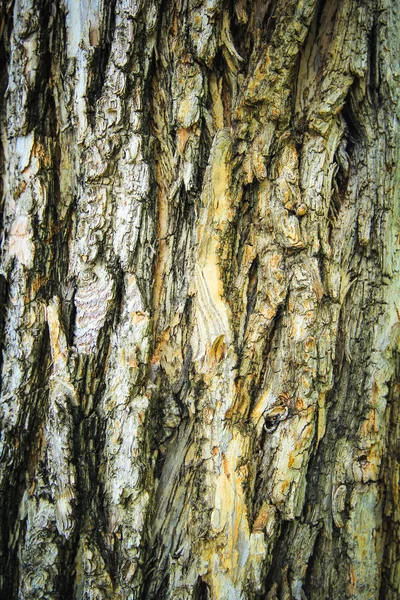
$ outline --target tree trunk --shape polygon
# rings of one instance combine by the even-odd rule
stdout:
[[[399,425],[400,421],[399,106],[400,9],[394,0],[361,0],[0,0],[2,228],[1,315],[2,360],[0,468],[0,597],[12,599],[203,600],[398,599],[400,595]]]

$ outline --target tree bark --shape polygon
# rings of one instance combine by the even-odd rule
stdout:
[[[399,277],[399,104],[400,8],[388,0],[147,0],[0,0],[1,212],[0,334],[2,339],[0,473],[0,597],[18,599],[312,600],[332,598],[394,599],[400,598],[399,415],[400,282]]]

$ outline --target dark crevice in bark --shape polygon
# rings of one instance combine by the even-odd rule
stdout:
[[[374,12],[374,20],[368,38],[369,46],[368,44],[369,60],[369,71],[368,84],[373,104],[377,108],[382,104],[383,98],[380,88],[381,80],[379,49],[379,26],[377,14]]]
[[[112,557],[104,543],[102,534],[107,530],[107,517],[105,512],[104,495],[99,475],[104,455],[105,423],[96,412],[96,408],[100,400],[104,387],[98,383],[95,394],[98,399],[93,401],[93,406],[88,414],[85,408],[85,404],[82,397],[78,407],[72,407],[73,423],[72,433],[73,439],[72,459],[76,468],[76,488],[78,492],[74,509],[75,529],[70,539],[67,555],[68,559],[67,567],[64,576],[65,585],[73,590],[75,583],[75,569],[80,535],[88,534],[95,541],[100,550],[106,566],[107,571],[111,571]],[[84,391],[93,381],[99,378],[92,374],[93,364],[93,355],[78,357],[81,364],[78,370],[81,374],[80,387],[84,396]]]
[[[233,118],[233,106],[232,102],[235,95],[235,90],[232,82],[232,78],[237,83],[237,75],[231,71],[230,66],[221,50],[217,55],[214,61],[215,67],[220,73],[222,79],[221,94],[221,100],[223,105],[224,115],[224,126],[231,127]]]
[[[191,192],[194,207],[198,201],[199,192],[201,194],[202,185],[204,181],[204,177],[209,160],[213,140],[211,139],[206,126],[205,126],[204,117],[201,122],[201,127],[199,145],[198,163],[196,180],[197,188]],[[206,74],[204,77],[204,81],[206,81]]]
[[[27,132],[37,129],[42,130],[43,124],[47,122],[47,126],[52,128],[53,122],[48,120],[48,112],[49,93],[51,96],[51,79],[52,57],[50,42],[51,31],[54,26],[54,20],[51,11],[51,3],[46,0],[42,0],[38,8],[39,18],[38,51],[38,63],[34,86],[28,88],[27,101]]]
[[[359,84],[357,79],[351,86],[345,99],[341,114],[347,126],[348,148],[348,153],[352,152],[353,148],[365,137],[365,132],[362,121],[362,111],[358,103],[356,89]]]
[[[304,577],[304,581],[303,588],[306,598],[312,598],[312,597],[316,590],[320,589],[321,583],[315,575],[315,570],[321,560],[321,551],[323,557],[324,549],[323,543],[321,543],[323,532],[320,530],[314,542],[313,550],[309,558],[306,571]]]
[[[250,315],[253,313],[256,304],[257,298],[258,278],[259,262],[258,255],[253,261],[250,267],[248,275],[247,301],[246,312],[246,318],[244,328],[246,332]]]
[[[259,24],[259,28],[262,33],[261,36],[261,40],[266,44],[270,44],[273,38],[273,35],[277,25],[279,17],[276,13],[280,7],[280,3],[276,0],[269,0],[266,4],[261,2],[257,3],[258,13],[256,20]]]
[[[315,9],[313,22],[315,25],[315,32],[316,36],[320,36],[321,34],[320,30],[324,27],[326,27],[326,24],[322,22],[323,13],[325,5],[325,0],[317,0]],[[337,6],[337,0],[333,0],[333,1]],[[306,45],[307,41],[307,39],[305,43]]]
[[[63,600],[73,600],[74,596],[75,576],[74,565],[76,553],[78,538],[77,534],[75,534],[68,541],[64,540],[62,542],[58,547],[60,564],[64,567],[60,574],[56,591],[57,595],[56,598]]]
[[[153,291],[152,282],[148,276],[149,273],[154,273],[155,265],[155,238],[156,234],[152,224],[154,213],[154,206],[145,205],[142,211],[139,227],[146,232],[146,237],[138,240],[136,245],[132,254],[132,263],[137,274],[136,278],[138,287],[144,302],[145,309],[150,310],[152,299],[152,293]],[[150,234],[150,240],[147,234]]]
[[[0,395],[2,388],[2,377],[3,359],[4,337],[4,332],[6,320],[8,299],[9,293],[9,284],[7,278],[2,274],[0,274]]]
[[[8,597],[9,589],[13,590],[13,598],[17,598],[20,583],[19,578],[19,566],[18,553],[23,540],[19,537],[11,542],[11,538],[25,525],[18,523],[20,505],[25,492],[33,487],[40,458],[43,431],[42,427],[46,420],[48,401],[48,390],[46,384],[49,376],[50,362],[50,347],[48,329],[44,327],[38,343],[36,368],[27,379],[26,405],[21,411],[19,421],[16,428],[15,439],[9,441],[14,454],[10,459],[13,465],[13,469],[8,471],[8,478],[3,483],[4,487],[0,499],[0,513],[2,517],[2,552],[4,565],[1,571],[4,575],[3,580],[3,598]],[[24,534],[19,531],[19,536]]]
[[[48,197],[43,222],[40,224],[35,214],[33,220],[36,239],[41,241],[41,251],[37,253],[35,273],[46,272],[46,280],[38,291],[41,296],[48,300],[54,295],[60,293],[59,284],[65,280],[68,269],[68,237],[71,226],[70,222],[61,223],[58,214],[58,208],[61,204],[60,181],[60,173],[61,151],[58,132],[57,109],[53,95],[49,92],[47,96],[46,120],[43,125],[42,142],[47,145],[52,164],[50,169],[43,167],[39,173],[38,177],[47,193]]]
[[[76,469],[76,485],[78,492],[77,504],[75,506],[75,517],[76,523],[74,535],[70,541],[69,558],[69,573],[73,573],[78,547],[78,540],[80,533],[88,533],[96,541],[106,565],[106,569],[111,573],[115,572],[113,565],[114,558],[112,553],[105,544],[102,533],[107,530],[108,519],[105,511],[104,496],[100,474],[100,468],[104,459],[105,431],[106,423],[98,412],[105,389],[105,376],[111,333],[115,329],[120,317],[122,298],[122,276],[120,271],[116,270],[115,284],[116,286],[115,303],[99,335],[98,345],[99,351],[97,355],[81,355],[77,357],[76,374],[75,384],[80,395],[79,407],[72,407],[72,411],[74,424],[72,432],[73,438],[73,459]],[[73,579],[68,579],[68,586],[74,586]]]
[[[64,224],[61,228],[59,254],[61,262],[65,269],[60,272],[59,287],[59,291],[61,302],[61,317],[68,346],[70,347],[73,345],[77,313],[74,299],[77,290],[77,286],[75,278],[68,278],[68,267],[69,241],[73,227],[73,217],[76,207],[72,204],[69,209]]]
[[[209,600],[211,599],[211,595],[209,587],[203,580],[199,577],[193,592],[192,600]]]
[[[182,185],[176,197],[175,207],[172,208],[170,222],[172,222],[173,232],[171,237],[172,253],[174,259],[172,264],[170,273],[171,281],[169,290],[171,306],[178,308],[181,303],[183,298],[187,297],[189,286],[189,278],[185,275],[183,278],[181,274],[186,272],[186,266],[191,260],[190,248],[188,254],[187,236],[191,237],[195,228],[196,218],[196,208],[195,204],[197,200],[195,192],[187,192]],[[198,178],[201,176],[199,172]]]
[[[110,55],[115,26],[115,14],[116,0],[111,0],[103,4],[103,18],[100,26],[99,31],[92,29],[89,33],[89,41],[93,48],[93,54],[90,62],[89,79],[87,87],[87,96],[88,118],[90,124],[93,127],[95,123],[95,118],[96,102],[101,96],[106,76],[106,71]]]
[[[158,575],[159,581],[158,587],[152,591],[147,591],[151,589],[151,588],[145,585],[143,594],[141,600],[166,600],[169,596],[168,592],[170,575],[166,569],[163,573],[162,569]],[[153,574],[149,573],[148,578]],[[152,579],[149,579],[150,583],[152,583]]]
[[[67,45],[66,20],[66,13],[64,7],[59,6],[57,2],[52,5],[53,13],[54,25],[50,32],[50,49],[52,57],[52,76],[54,84],[56,84],[59,76],[54,67],[57,62],[58,68],[59,66],[61,76],[60,83],[64,84],[64,79],[67,75],[68,64]]]
[[[247,35],[246,28],[248,31],[249,27],[245,20],[244,14],[246,14],[248,20],[248,15],[243,7],[244,2],[242,5],[241,10],[235,10],[235,0],[230,0],[229,4],[230,18],[230,29],[234,45],[239,55],[243,58],[244,64],[247,64],[248,58],[250,57],[252,49],[252,35]],[[240,19],[238,14],[244,15]]]
[[[266,334],[266,338],[264,344],[259,375],[254,378],[249,388],[249,394],[251,401],[249,411],[250,415],[259,398],[260,391],[268,386],[267,378],[270,374],[269,363],[273,349],[280,347],[282,332],[282,325],[287,309],[286,301],[278,306],[271,330]],[[255,479],[254,490],[253,519],[257,513],[264,499],[265,487],[265,483],[268,473],[263,471],[264,459],[266,451],[266,443],[268,438],[272,433],[267,427],[263,426],[262,432],[257,441],[257,446],[259,449],[259,455],[257,461],[257,474]],[[269,462],[267,459],[266,463],[268,466]]]
[[[333,230],[337,222],[340,211],[346,200],[352,168],[354,144],[348,136],[348,132],[345,131],[340,141],[334,158],[336,165],[336,171],[332,183],[333,188],[331,192],[330,201],[328,211],[328,240],[330,244],[332,241]]]
[[[226,296],[232,311],[232,317],[234,325],[233,332],[239,360],[243,352],[243,348],[248,322],[256,304],[257,296],[257,286],[253,297],[254,305],[251,312],[247,311],[246,321],[242,331],[240,331],[240,319],[234,316],[241,312],[243,308],[241,295],[242,290],[238,288],[235,282],[240,271],[244,269],[243,261],[244,259],[246,246],[249,242],[252,230],[254,226],[257,188],[257,184],[253,183],[246,186],[243,192],[240,203],[236,212],[234,222],[230,225],[231,253],[229,260],[226,261],[226,268],[223,269],[222,274]],[[234,186],[240,191],[241,182],[236,180]],[[257,257],[257,273],[254,273],[258,280],[259,261],[259,257]],[[233,175],[233,181],[238,174],[238,173]],[[239,341],[242,333],[242,342]],[[238,195],[242,194],[238,190]]]
[[[256,214],[258,183],[254,182],[245,186],[239,207],[238,206],[237,216],[234,224],[235,230],[235,235],[234,242],[232,245],[236,253],[234,265],[238,271],[242,268],[243,258],[245,252],[246,244],[251,243],[248,241],[256,220]],[[241,185],[240,180],[237,185]],[[238,275],[235,272],[235,277]]]
[[[279,598],[284,597],[281,588],[281,582],[284,571],[285,563],[284,565],[286,540],[288,531],[292,523],[283,521],[281,525],[279,533],[276,537],[276,541],[274,545],[274,549],[272,555],[272,560],[268,568],[265,579],[265,585],[266,595],[270,592],[274,585],[274,584],[278,584],[278,588],[280,592],[278,595]]]
[[[280,342],[280,337],[282,334],[282,324],[286,314],[287,313],[289,294],[287,294],[285,300],[278,305],[276,311],[271,328],[266,334],[263,346],[261,366],[260,374],[261,378],[258,386],[262,389],[266,387],[267,383],[266,379],[268,370],[267,368],[269,360],[271,359],[271,353],[274,347],[278,347]]]
[[[60,564],[64,564],[64,569],[60,576],[60,582],[68,592],[72,599],[75,582],[75,565],[80,533],[83,525],[85,492],[89,492],[84,484],[84,479],[81,466],[84,459],[85,453],[90,444],[92,438],[82,431],[81,425],[84,420],[81,409],[73,406],[71,409],[73,424],[71,432],[72,442],[72,462],[75,467],[77,496],[75,500],[74,510],[75,526],[74,530],[67,544],[63,545],[64,551],[64,561]],[[84,439],[84,444],[81,443]]]
[[[184,403],[185,395],[185,388],[179,393],[174,393],[166,374],[161,367],[158,376],[159,383],[157,392],[154,395],[154,400],[152,404],[153,410],[150,420],[151,424],[151,433],[150,442],[152,454],[158,450],[157,460],[155,465],[154,476],[160,480],[164,463],[173,444],[178,430],[188,418],[188,410]]]
[[[321,27],[321,23],[324,5],[324,0],[317,0],[317,5],[304,42],[298,53],[294,68],[294,72],[291,97],[291,108],[290,127],[293,139],[299,151],[302,146],[304,134],[307,130],[307,115],[305,110],[301,111],[300,113],[296,112],[296,106],[299,102],[298,91],[301,80],[306,74],[307,70],[304,63],[308,64],[310,60],[310,55],[314,46],[317,42],[319,31]],[[304,99],[300,98],[300,103],[303,103]]]

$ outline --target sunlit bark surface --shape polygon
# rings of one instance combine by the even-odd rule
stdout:
[[[399,425],[400,421],[399,136],[400,19],[398,2],[386,0],[0,0],[1,202],[0,330],[3,348],[1,360],[0,519],[0,596],[5,599],[112,600],[252,600],[399,599],[400,591]]]

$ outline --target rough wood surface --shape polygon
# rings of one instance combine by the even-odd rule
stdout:
[[[400,597],[399,419],[400,401],[399,157],[400,8],[389,0],[110,0],[0,0],[1,256],[0,287],[1,380],[0,495],[0,597],[13,599],[136,600],[309,600],[343,598],[395,600]]]

